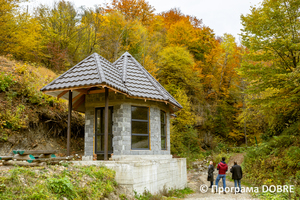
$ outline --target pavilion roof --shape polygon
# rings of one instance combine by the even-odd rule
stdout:
[[[183,108],[151,74],[131,55],[127,51],[116,61],[113,64],[98,54],[94,53],[86,58],[41,89],[45,93],[57,97],[65,99],[69,98],[67,91],[69,90],[73,90],[73,94],[72,98],[76,98],[76,102],[84,99],[78,97],[83,95],[82,91],[87,91],[83,94],[89,94],[89,89],[97,87],[107,87],[112,90],[125,94],[130,98],[142,98],[151,100],[168,102],[180,109]]]

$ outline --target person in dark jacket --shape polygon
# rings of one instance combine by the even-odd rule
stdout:
[[[226,186],[226,172],[228,169],[228,167],[226,163],[225,162],[225,157],[222,157],[222,161],[218,164],[217,169],[218,171],[219,169],[218,177],[217,175],[216,182],[216,193],[218,190],[218,184],[221,178],[222,178],[223,184],[223,189],[224,187],[223,193],[226,194],[225,190]]]
[[[208,188],[212,188],[214,179],[214,173],[213,175],[214,170],[214,166],[212,161],[210,161],[210,164],[208,168],[208,174],[207,181],[210,181],[211,183],[210,187]]]
[[[232,179],[233,179],[235,184],[235,188],[237,188],[237,183],[239,186],[239,191],[238,189],[234,190],[237,192],[238,190],[240,194],[241,192],[241,184],[242,174],[242,170],[241,166],[237,165],[237,162],[234,162],[234,164],[230,170],[230,171],[232,174]]]

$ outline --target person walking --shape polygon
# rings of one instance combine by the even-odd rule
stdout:
[[[219,169],[218,177],[217,175],[216,182],[216,189],[215,194],[218,190],[218,184],[221,178],[222,178],[223,186],[223,193],[226,194],[225,190],[226,188],[226,172],[228,171],[228,167],[226,163],[225,162],[225,157],[222,157],[222,161],[218,164],[217,169],[218,171]]]
[[[208,174],[207,181],[211,181],[209,182],[211,183],[209,188],[212,188],[214,179],[214,173],[213,175],[214,169],[213,161],[210,161],[210,164],[208,168]]]
[[[235,188],[235,194],[238,190],[239,193],[241,193],[241,184],[242,174],[242,170],[241,166],[237,165],[237,163],[235,160],[234,164],[230,170],[230,171],[232,174],[232,179],[234,180]],[[240,187],[238,188],[237,189],[237,184]]]

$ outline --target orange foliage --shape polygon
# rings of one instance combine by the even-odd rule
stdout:
[[[143,25],[149,25],[150,22],[154,15],[154,11],[155,11],[154,7],[150,5],[147,1],[143,0],[112,0],[111,6],[107,5],[106,8],[107,12],[111,12],[111,11],[115,10],[119,11],[125,16],[126,20],[133,20],[137,19],[142,22]]]
[[[166,12],[162,12],[161,15],[164,19],[164,23],[166,28],[168,29],[170,28],[172,24],[174,24],[179,21],[182,20],[184,20],[189,21],[189,17],[183,14],[180,9],[176,8],[173,8]]]
[[[202,20],[198,19],[194,16],[187,15],[183,14],[179,8],[175,8],[171,9],[169,11],[163,12],[160,14],[164,19],[164,23],[166,28],[168,29],[172,26],[171,25],[176,23],[182,20],[183,20],[188,23],[192,25],[193,27],[197,28],[201,28],[202,26]]]

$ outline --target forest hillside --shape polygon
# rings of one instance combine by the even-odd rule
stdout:
[[[241,22],[243,26],[240,45],[230,33],[218,37],[208,25],[200,19],[181,12],[180,8],[171,8],[167,11],[155,14],[155,8],[145,0],[112,0],[105,4],[92,8],[77,8],[71,1],[59,0],[51,6],[39,5],[31,13],[18,7],[23,0],[8,0],[0,2],[0,54],[5,62],[20,61],[24,64],[18,64],[14,67],[2,67],[0,95],[1,105],[1,140],[8,140],[13,132],[23,129],[27,131],[38,128],[40,121],[52,135],[65,135],[64,121],[66,114],[64,104],[38,92],[39,88],[86,57],[95,52],[112,62],[127,51],[132,55],[176,98],[183,108],[172,121],[171,132],[171,150],[173,154],[192,160],[212,152],[227,153],[227,149],[238,147],[249,147],[245,156],[244,166],[248,172],[247,179],[254,184],[270,184],[285,183],[299,185],[300,162],[299,158],[300,108],[299,102],[300,80],[299,66],[300,56],[300,0],[263,0],[258,6],[250,7],[249,14],[241,15]],[[74,127],[73,132],[80,134],[82,128]],[[80,115],[74,113],[80,122]],[[57,121],[64,122],[58,126]]]

